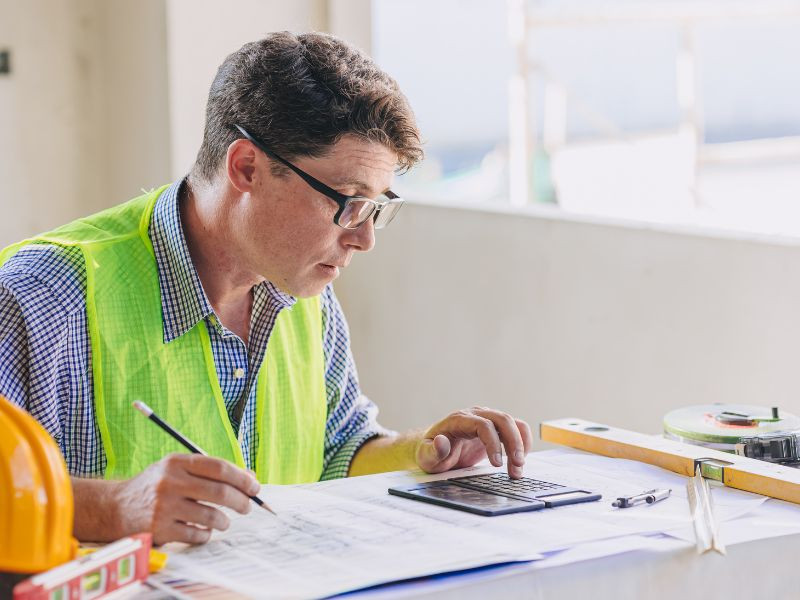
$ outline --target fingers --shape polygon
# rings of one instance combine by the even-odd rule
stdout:
[[[175,541],[191,544],[203,544],[209,540],[214,529],[225,530],[230,526],[230,520],[223,512],[215,508],[183,497],[177,504],[175,508],[171,513],[174,517],[165,519],[154,531],[154,544],[161,544]]]
[[[499,411],[482,407],[476,407],[474,410],[477,415],[490,421],[496,429],[509,458],[507,467],[510,476],[515,477],[521,477],[526,453],[525,443],[520,429],[516,420],[506,413]]]
[[[456,467],[468,466],[460,463],[459,458],[460,441],[478,438],[485,449],[491,463],[495,466],[502,466],[502,445],[497,431],[491,420],[476,415],[469,411],[460,411],[452,414],[427,431],[420,447],[428,452],[418,452],[418,462],[423,469],[429,472],[440,472]],[[457,442],[450,446],[448,455],[441,460],[441,464],[434,463],[431,458],[434,453],[432,447],[436,444],[435,439],[444,437],[449,441],[453,439]],[[419,462],[420,456],[430,459],[432,464],[426,465]],[[440,441],[440,449],[445,449],[444,444]],[[432,471],[431,466],[437,467]]]
[[[241,514],[248,514],[252,508],[249,496],[229,485],[223,483],[205,480],[197,478],[194,484],[186,488],[186,494],[190,499],[214,504],[232,509]]]
[[[439,473],[453,468],[455,462],[458,457],[451,454],[452,446],[450,440],[447,436],[439,434],[432,439],[423,439],[418,446],[416,456],[417,464],[425,471],[429,473]]]
[[[158,478],[157,495],[162,498],[177,497],[206,502],[230,508],[243,514],[252,510],[249,496],[257,494],[261,487],[252,474],[224,460],[197,454],[172,454],[159,461],[160,469],[153,465],[153,475]]]
[[[471,409],[454,413],[430,429],[426,434],[428,445],[433,446],[433,440],[441,434],[450,439],[454,438],[479,439],[485,450],[491,463],[495,466],[502,466],[502,451],[504,447],[508,458],[508,472],[511,477],[518,478],[522,476],[526,455],[532,448],[533,438],[530,426],[523,420],[515,419],[505,412],[484,407],[475,407]],[[461,462],[468,462],[464,456],[462,461],[453,460],[451,455],[444,462],[449,468],[469,466]],[[424,454],[427,459],[432,460],[433,448],[428,448]],[[424,469],[434,473],[424,465],[419,463]],[[437,468],[436,473],[446,469]]]
[[[187,523],[183,523],[179,521],[175,521],[167,527],[160,528],[154,535],[153,540],[154,545],[159,545],[171,542],[181,542],[194,545],[207,543],[212,535],[212,530],[200,527]]]
[[[178,541],[195,544],[207,542],[213,529],[222,530],[229,528],[230,521],[227,515],[216,506],[226,507],[245,514],[251,510],[250,496],[258,493],[260,486],[252,473],[220,459],[200,455],[172,454],[151,465],[135,477],[121,482],[115,487],[111,501],[117,505],[117,511],[122,517],[118,526],[124,535],[141,531],[151,531],[157,544]]]
[[[184,466],[185,471],[190,477],[185,482],[184,494],[192,499],[216,504],[230,508],[244,514],[251,510],[251,505],[249,497],[258,493],[260,489],[260,485],[252,474],[224,460],[195,454],[187,456],[187,460]]]
[[[221,511],[217,508],[188,499],[183,498],[179,506],[180,521],[196,526],[201,526],[206,529],[214,529],[223,531],[229,528],[230,524],[230,519]]]
[[[532,452],[533,442],[533,435],[530,427],[528,423],[524,421],[519,419],[515,419],[515,422],[522,438],[524,447],[525,454]]]
[[[497,429],[491,419],[480,415],[472,415],[471,418],[475,424],[475,429],[477,436],[481,441],[486,449],[487,454],[491,463],[495,466],[502,466],[503,462],[502,457],[502,443]]]
[[[187,455],[186,471],[196,476],[217,481],[234,487],[246,495],[255,495],[260,490],[260,486],[255,476],[249,471],[240,468],[226,460],[197,454]]]
[[[449,438],[440,434],[431,439],[423,439],[419,450],[420,456],[427,463],[434,465],[446,459],[450,453],[451,445]]]
[[[444,435],[437,435],[433,440],[433,445],[435,449],[436,455],[438,461],[444,460],[450,453],[451,449],[451,443],[448,437]]]
[[[524,464],[525,452],[524,443],[515,419],[506,413],[500,411],[484,408],[475,409],[477,414],[491,421],[496,429],[501,439],[507,455],[514,464],[521,466]]]

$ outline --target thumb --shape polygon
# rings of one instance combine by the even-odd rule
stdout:
[[[431,439],[427,438],[423,439],[417,449],[417,461],[420,467],[424,470],[428,470],[434,467],[439,463],[446,459],[450,453],[451,449],[451,442],[447,436],[440,434]]]

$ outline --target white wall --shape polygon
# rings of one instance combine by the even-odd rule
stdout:
[[[172,144],[172,179],[186,174],[193,163],[202,140],[204,123],[205,106],[209,88],[217,69],[226,56],[248,42],[259,39],[271,31],[287,30],[297,32],[313,30],[326,31],[339,35],[368,51],[370,46],[370,0],[297,0],[290,2],[278,0],[227,0],[223,3],[218,0],[166,0],[168,41],[170,128]]]
[[[170,114],[168,101],[169,85],[168,65],[165,56],[167,51],[166,0],[96,0],[102,16],[100,45],[97,51],[102,67],[102,77],[98,87],[104,108],[104,120],[100,125],[103,137],[101,158],[105,173],[106,185],[99,208],[111,206],[140,194],[142,188],[149,189],[170,182],[171,166]],[[89,164],[87,168],[94,175],[100,170]]]
[[[5,214],[0,223],[0,245],[62,221],[77,212],[78,197],[96,195],[94,184],[79,167],[80,157],[93,155],[91,148],[95,141],[96,130],[85,128],[88,112],[93,108],[91,78],[97,63],[90,58],[92,19],[86,4],[55,3],[39,0],[23,3],[12,0],[0,0],[0,39],[11,52],[12,75],[0,78],[0,197]]]
[[[0,221],[0,246],[55,226],[76,217],[132,197],[141,187],[154,185],[166,179],[169,172],[169,146],[167,120],[164,11],[163,0],[143,0],[134,4],[123,0],[25,0],[0,0],[0,44],[11,50],[12,74],[0,78],[0,199],[5,216]]]
[[[203,137],[205,106],[209,88],[217,69],[226,56],[248,42],[262,38],[268,32],[276,30],[302,31],[323,28],[325,24],[325,5],[315,0],[288,2],[277,0],[228,0],[222,3],[217,0],[167,0],[168,55],[170,78],[169,92],[172,145],[172,177],[177,178],[186,174],[193,163]]]
[[[380,404],[385,425],[401,428],[427,424],[455,408],[477,404],[496,404],[533,422],[571,414],[655,433],[664,412],[673,407],[711,401],[774,403],[800,414],[800,376],[794,364],[800,335],[798,245],[735,240],[588,223],[532,215],[522,216],[419,205],[406,207],[391,228],[379,233],[378,247],[369,255],[357,257],[337,286],[352,327],[354,349],[365,391]],[[0,0],[0,46],[11,48],[13,75],[0,79],[0,246],[56,225],[183,174],[194,158],[202,133],[203,106],[212,76],[226,53],[269,30],[331,28],[365,48],[371,44],[364,25],[370,18],[366,0],[308,0],[293,2],[241,0],[219,3],[208,0]]]
[[[705,402],[737,402],[780,406],[800,415],[800,370],[796,366],[800,341],[800,246],[718,238],[549,218],[415,205],[405,207],[391,227],[379,233],[374,252],[355,258],[336,286],[352,329],[354,350],[364,391],[381,406],[384,425],[402,429],[431,423],[453,409],[475,405],[495,405],[534,422],[572,415],[648,432],[659,432],[662,414],[675,407]]]
[[[0,199],[5,217],[0,220],[0,247],[75,218],[131,198],[141,190],[163,184],[186,173],[194,159],[202,138],[206,97],[216,69],[228,53],[272,30],[341,30],[363,46],[369,47],[369,0],[298,0],[290,3],[277,0],[53,0],[0,0],[0,47],[11,49],[12,75],[0,77]]]

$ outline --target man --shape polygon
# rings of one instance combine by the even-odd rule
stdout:
[[[498,467],[506,450],[509,475],[518,478],[532,440],[529,425],[495,409],[477,408],[455,412],[424,431],[397,436],[376,423],[377,408],[360,392],[346,322],[330,284],[356,253],[372,249],[376,229],[386,226],[403,202],[389,190],[394,170],[411,167],[423,156],[413,114],[396,83],[360,52],[330,35],[282,33],[245,46],[224,60],[210,89],[203,144],[187,179],[4,250],[0,263],[0,393],[29,410],[58,441],[71,472],[76,503],[75,534],[79,539],[105,541],[136,531],[153,531],[156,541],[205,542],[213,529],[226,529],[229,519],[212,504],[246,512],[260,482],[290,483],[416,467],[433,473],[472,465],[487,456]],[[212,456],[190,455],[130,407],[140,399]]]

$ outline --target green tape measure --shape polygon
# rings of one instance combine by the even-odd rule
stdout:
[[[684,442],[769,461],[785,463],[800,461],[800,418],[774,407],[770,408],[750,405],[722,404],[710,404],[685,407],[670,412],[664,417],[663,424],[666,437]]]

